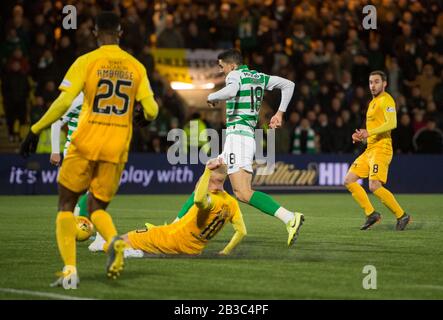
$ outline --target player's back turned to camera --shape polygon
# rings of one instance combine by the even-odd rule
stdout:
[[[145,69],[140,62],[119,47],[119,40],[122,34],[119,18],[114,12],[103,12],[97,15],[94,34],[97,38],[99,48],[78,58],[70,67],[59,87],[61,93],[41,119],[33,125],[21,147],[20,153],[25,157],[35,151],[39,133],[56,121],[67,111],[75,97],[83,90],[84,99],[78,122],[78,128],[73,134],[69,148],[60,170],[58,178],[59,190],[59,212],[56,219],[56,235],[58,247],[65,266],[54,285],[59,285],[66,282],[67,278],[73,282],[77,282],[76,256],[76,227],[73,212],[79,196],[88,190],[88,211],[97,231],[102,235],[110,249],[110,257],[113,256],[112,251],[122,249],[125,243],[116,237],[117,231],[110,215],[105,210],[118,189],[121,174],[127,160],[132,131],[134,101],[140,101],[143,107],[144,117],[151,120],[157,116],[158,110]],[[113,277],[123,268],[110,258],[107,268],[109,276]]]

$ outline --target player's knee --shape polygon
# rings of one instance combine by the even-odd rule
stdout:
[[[77,194],[72,192],[65,188],[60,187],[59,190],[59,201],[58,203],[59,211],[69,211],[73,212],[78,199],[78,195]]]
[[[96,211],[99,210],[106,210],[107,207],[109,203],[104,202],[98,199],[91,193],[89,193],[88,196],[87,204],[88,208],[88,212],[91,214]]]
[[[382,187],[382,185],[380,181],[370,181],[369,184],[369,189],[372,193],[374,192],[381,187]]]
[[[346,187],[347,187],[351,184],[357,181],[354,179],[355,178],[349,175],[346,175],[344,179],[343,185]]]
[[[234,189],[234,193],[237,199],[242,202],[247,203],[248,203],[252,195],[252,190],[248,189],[244,190],[240,189]]]

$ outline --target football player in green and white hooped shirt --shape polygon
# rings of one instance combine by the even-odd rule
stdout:
[[[272,130],[282,125],[282,117],[292,97],[295,85],[292,81],[276,76],[271,76],[248,68],[243,62],[241,54],[238,50],[232,49],[221,53],[218,57],[219,65],[226,77],[226,86],[220,90],[208,96],[208,103],[213,106],[219,101],[226,101],[226,113],[227,119],[226,139],[221,157],[228,166],[228,173],[233,190],[238,200],[247,203],[265,213],[278,218],[285,223],[289,234],[288,239],[289,246],[295,242],[304,219],[303,213],[291,212],[279,204],[270,196],[262,192],[252,190],[252,167],[256,146],[254,136],[254,132],[258,121],[260,106],[263,99],[264,90],[272,90],[276,88],[281,90],[281,102],[278,110],[271,120],[269,125]]]
[[[51,127],[51,146],[52,152],[50,158],[51,164],[59,166],[61,161],[60,148],[60,139],[61,129],[66,123],[68,126],[68,132],[66,141],[63,152],[65,158],[71,141],[72,135],[77,128],[78,122],[78,118],[80,114],[83,103],[84,95],[81,91],[78,96],[73,101],[70,107],[60,120],[53,123]],[[89,214],[87,208],[87,192],[79,198],[79,199],[74,212],[75,215],[83,216],[89,218]],[[96,251],[94,243],[96,242],[100,242],[102,238],[100,234],[97,232],[96,239],[89,247],[89,251]]]

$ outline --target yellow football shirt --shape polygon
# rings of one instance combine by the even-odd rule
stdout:
[[[88,160],[95,161],[104,161],[116,163],[126,163],[132,132],[132,123],[134,100],[138,101],[153,95],[144,66],[128,53],[123,50],[117,45],[105,45],[78,58],[69,69],[59,87],[60,90],[71,93],[75,96],[83,89],[84,95],[84,101],[78,123],[78,127],[72,136],[71,146]]]
[[[383,92],[373,99],[369,104],[366,117],[366,128],[369,134],[369,136],[367,140],[368,148],[378,147],[392,149],[391,129],[387,131],[380,133],[372,134],[371,130],[372,131],[381,127],[390,125],[390,122],[396,121],[396,107],[395,102],[391,95],[387,92]]]
[[[137,231],[128,234],[131,244],[134,248],[141,249],[146,252],[156,254],[199,254],[204,248],[209,240],[213,238],[223,227],[228,222],[235,224],[243,225],[243,218],[237,201],[227,193],[223,192],[210,192],[211,198],[212,209],[208,210],[200,209],[195,205],[192,206],[184,217],[176,222],[169,225],[154,227],[147,232]]]

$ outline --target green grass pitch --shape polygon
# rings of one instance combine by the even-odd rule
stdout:
[[[104,272],[106,257],[103,253],[88,253],[88,242],[78,244],[78,268],[81,282],[78,290],[66,290],[47,286],[54,280],[54,272],[61,270],[62,264],[56,248],[55,233],[56,196],[24,196],[0,197],[0,299],[38,299],[40,293],[100,299],[443,299],[443,195],[398,195],[399,202],[413,217],[413,222],[405,232],[395,232],[395,217],[373,197],[372,202],[383,215],[383,221],[367,232],[358,230],[365,218],[349,194],[299,194],[274,196],[282,205],[304,213],[306,219],[295,247],[287,248],[285,226],[278,220],[263,214],[248,205],[241,204],[248,234],[229,258],[216,256],[234,233],[229,224],[209,244],[204,254],[195,258],[156,258],[127,260],[126,267],[121,277],[115,281],[107,279]],[[187,196],[133,196],[117,195],[109,208],[119,231],[124,232],[143,227],[144,221],[159,224],[172,220]],[[374,265],[377,271],[377,290],[365,290],[362,285],[364,265]],[[38,292],[35,296],[22,292],[5,292],[6,288]]]

